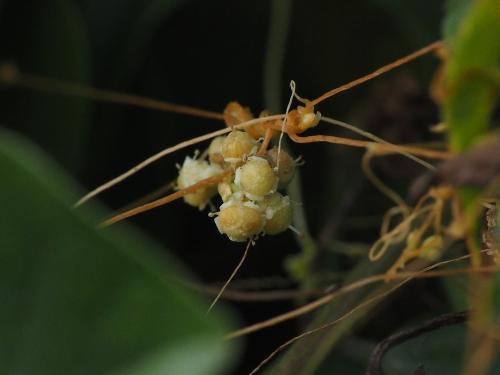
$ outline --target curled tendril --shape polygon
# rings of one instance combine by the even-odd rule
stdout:
[[[369,259],[375,261],[381,258],[391,246],[399,244],[406,240],[406,244],[400,256],[386,274],[393,274],[410,260],[417,257],[433,257],[443,246],[443,232],[447,231],[443,227],[443,213],[447,202],[451,200],[452,216],[452,222],[449,227],[456,226],[456,221],[460,221],[460,215],[456,208],[457,197],[455,191],[449,187],[444,187],[431,188],[428,193],[421,197],[414,208],[410,210],[407,206],[398,205],[388,210],[384,217],[381,227],[381,236],[372,246],[369,251]],[[391,229],[391,223],[396,216],[402,216],[402,221]]]

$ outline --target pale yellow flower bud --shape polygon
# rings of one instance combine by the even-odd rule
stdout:
[[[263,201],[259,202],[259,205],[264,212],[266,220],[264,231],[267,234],[274,235],[282,232],[288,229],[291,224],[293,216],[293,209],[290,200],[288,196],[283,196],[279,193],[275,193],[266,197]]]
[[[276,191],[278,179],[268,161],[261,157],[251,156],[245,164],[236,170],[235,177],[235,184],[249,199],[256,200],[261,200],[265,196]]]
[[[224,181],[220,183],[219,183],[217,188],[218,190],[219,195],[220,195],[223,202],[227,202],[233,195],[238,189],[237,188],[232,181]]]
[[[228,134],[223,143],[222,148],[222,154],[226,162],[237,162],[243,160],[247,156],[256,151],[257,145],[256,141],[249,135],[245,132],[235,130]]]
[[[226,234],[231,241],[242,242],[250,239],[262,231],[264,223],[264,218],[260,209],[254,204],[250,202],[234,201],[231,200],[221,206],[220,211],[215,220],[218,229],[222,234]]]
[[[225,137],[221,136],[220,136],[213,139],[208,149],[208,153],[209,159],[211,163],[216,164],[223,165],[224,163],[224,158],[222,154],[223,142],[224,144]]]
[[[179,175],[177,181],[177,186],[180,190],[186,188],[202,180],[216,175],[222,172],[222,168],[217,165],[210,165],[207,161],[194,159],[187,156],[179,172]],[[217,186],[208,186],[199,189],[194,193],[188,194],[184,197],[184,201],[190,205],[197,207],[201,210],[205,207],[209,200],[217,193]]]
[[[282,150],[278,153],[278,149],[279,148],[275,147],[267,151],[266,158],[270,163],[277,175],[279,179],[278,188],[283,189],[287,187],[290,182],[294,177],[296,164],[293,158],[286,152]],[[278,155],[279,153],[279,164],[278,161]]]

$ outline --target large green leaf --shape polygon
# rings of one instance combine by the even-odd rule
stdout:
[[[6,374],[220,374],[234,353],[234,345],[227,347],[221,339],[227,325],[218,314],[205,315],[206,307],[178,286],[173,277],[179,277],[179,265],[165,253],[160,256],[160,250],[129,228],[96,229],[95,213],[76,211],[70,207],[76,196],[68,192],[69,183],[36,149],[4,130],[0,130],[0,372]]]
[[[469,10],[474,0],[447,0],[445,4],[445,11],[446,15],[443,20],[442,25],[442,31],[444,39],[449,43],[453,43],[453,41],[462,23],[464,18]]]
[[[496,89],[495,84],[488,79],[484,79],[482,75],[486,72],[498,70],[500,65],[500,3],[496,0],[475,1],[469,8],[465,2],[456,0],[451,3],[456,7],[449,6],[450,15],[445,23],[446,32],[454,36],[447,41],[450,49],[450,54],[446,70],[446,85],[449,92],[444,104],[445,121],[449,126],[450,147],[457,152],[462,152],[470,148],[488,129],[490,117],[496,101],[495,93]],[[463,11],[468,8],[468,13]]]

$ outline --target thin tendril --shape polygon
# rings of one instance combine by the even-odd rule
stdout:
[[[277,164],[276,169],[279,170],[280,158],[281,149],[282,145],[282,141],[288,117],[288,114],[290,110],[293,101],[294,95],[295,97],[296,86],[295,82],[291,79],[290,84],[291,94],[289,100],[286,110],[285,115],[282,121],[281,127],[281,131],[278,144],[277,160]]]
[[[284,349],[295,342],[305,337],[323,330],[332,326],[340,321],[341,321],[353,314],[357,311],[379,300],[392,293],[415,278],[419,275],[424,274],[428,271],[446,264],[470,258],[470,255],[466,255],[461,257],[437,263],[414,273],[414,275],[406,278],[389,289],[374,296],[366,300],[336,319],[323,325],[305,332],[299,335],[294,337],[281,345],[262,361],[260,363],[255,369],[251,371],[249,375],[253,375],[256,373],[276,355]],[[490,268],[493,272],[498,271],[498,267]],[[469,269],[469,271],[474,272],[474,269]]]
[[[233,271],[228,279],[220,290],[219,292],[209,307],[207,311],[207,315],[210,312],[222,295],[238,271],[240,269],[246,258],[249,250],[252,243],[252,239],[250,239],[247,244],[244,252],[242,257],[240,261]]]
[[[227,176],[234,173],[232,169],[228,169],[220,174],[201,180],[194,184],[169,195],[121,213],[106,220],[98,226],[101,228],[107,227],[118,222],[164,205],[176,200],[207,186],[214,185],[221,181]]]
[[[362,279],[355,281],[316,300],[288,312],[234,331],[224,337],[225,340],[230,340],[271,327],[291,319],[297,318],[317,309],[322,306],[327,304],[335,298],[359,289],[371,284],[383,281],[393,280],[410,277],[415,278],[422,278],[444,276],[452,276],[464,273],[495,271],[499,270],[497,266],[489,267],[478,269],[473,269],[469,268],[463,269],[453,269],[433,272],[429,272],[432,268],[424,272],[401,272],[388,277],[386,273],[366,277]],[[462,259],[470,258],[470,255],[463,255],[467,258]],[[451,260],[452,261],[457,261],[461,259]]]
[[[379,68],[372,72],[360,78],[354,80],[348,83],[327,92],[311,102],[312,105],[314,106],[323,101],[337,94],[350,89],[377,77],[426,54],[439,49],[444,45],[442,41],[437,41],[423,48],[384,66]]]
[[[426,168],[431,170],[435,170],[435,167],[429,163],[408,152],[404,150],[404,148],[397,145],[389,142],[373,134],[358,128],[355,126],[342,121],[337,120],[329,117],[322,116],[321,120],[331,124],[339,126],[361,135],[378,143],[393,147],[394,152],[398,153],[420,164]]]
[[[96,188],[81,198],[73,207],[78,207],[90,199],[103,192],[136,173],[142,169],[165,156],[190,146],[230,132],[234,129],[239,129],[254,125],[258,123],[274,120],[281,119],[284,115],[275,115],[271,116],[251,120],[237,125],[236,125],[231,128],[226,128],[184,141],[174,146],[167,148],[148,158],[117,177]]]
[[[362,168],[365,174],[376,187],[387,197],[391,200],[399,207],[404,211],[408,213],[408,207],[406,203],[395,191],[391,189],[382,182],[374,173],[370,165],[370,161],[373,155],[369,147],[363,156],[362,161]]]

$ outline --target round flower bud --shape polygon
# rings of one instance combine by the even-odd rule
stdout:
[[[220,136],[213,139],[208,149],[208,153],[209,159],[211,163],[216,164],[223,165],[224,163],[224,158],[222,154],[222,149],[225,138],[226,137]]]
[[[226,162],[236,162],[240,161],[245,157],[255,151],[257,144],[255,140],[249,135],[245,132],[235,130],[228,134],[224,141],[222,145],[222,153],[223,157]]]
[[[237,102],[233,101],[233,102],[228,103],[223,113],[225,123],[228,127],[232,127],[236,125],[253,119],[253,116],[251,112],[248,108],[242,106]]]
[[[178,189],[184,189],[202,180],[216,175],[222,172],[222,168],[217,165],[210,165],[207,161],[194,159],[186,157],[182,166],[179,171],[179,175],[177,179],[177,185]],[[202,188],[201,188],[195,192],[184,196],[184,201],[190,205],[197,207],[202,210],[210,199],[217,193],[217,186],[207,186]]]
[[[279,193],[275,193],[268,196],[261,202],[259,202],[259,206],[263,209],[266,220],[264,231],[267,234],[274,235],[285,231],[291,224],[293,216],[293,210],[288,196],[283,196]]]
[[[226,234],[230,240],[237,242],[242,242],[251,238],[261,232],[264,224],[264,218],[260,209],[254,204],[250,202],[244,202],[236,200],[230,200],[229,202],[225,203],[220,207],[220,211],[215,220],[218,229],[221,234]]]
[[[268,161],[261,157],[251,156],[245,164],[236,170],[235,177],[235,183],[248,198],[254,200],[261,200],[266,195],[272,193],[276,190],[278,179]]]
[[[217,188],[218,190],[219,195],[220,195],[223,202],[227,202],[231,198],[236,196],[239,199],[243,199],[243,195],[239,191],[238,193],[238,189],[232,181],[224,181],[220,183],[219,183]]]
[[[298,106],[297,109],[290,111],[288,116],[287,127],[291,129],[296,134],[300,134],[310,128],[317,126],[321,118],[321,114],[318,112],[314,112],[314,106],[306,104],[305,106]]]
[[[287,187],[290,182],[293,178],[295,173],[295,168],[296,164],[293,158],[286,152],[282,150],[278,153],[278,149],[279,148],[275,147],[267,151],[266,156],[267,159],[270,163],[277,175],[279,179],[278,186],[279,189],[283,189]],[[279,153],[279,164],[278,161],[278,155]]]

